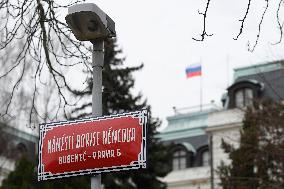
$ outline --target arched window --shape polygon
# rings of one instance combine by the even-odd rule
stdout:
[[[180,149],[176,151],[175,151],[173,155],[172,166],[173,170],[177,170],[186,169],[187,167],[187,152],[184,150]]]
[[[242,88],[244,89],[240,89],[236,91],[235,96],[235,106],[239,108],[243,108],[243,107],[252,105],[253,103],[253,90],[249,88]]]
[[[203,151],[201,156],[202,160],[201,164],[203,165],[201,166],[209,166],[210,165],[209,160],[210,162],[209,152],[210,151],[206,150],[204,151]]]

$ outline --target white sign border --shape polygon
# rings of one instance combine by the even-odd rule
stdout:
[[[97,117],[93,117],[80,119],[69,121],[64,121],[48,123],[40,124],[39,137],[39,142],[38,146],[39,152],[38,156],[39,160],[38,167],[38,181],[67,177],[83,175],[92,174],[96,174],[108,172],[136,169],[143,168],[147,167],[146,161],[147,143],[146,132],[147,134],[147,126],[149,119],[149,112],[147,109],[143,109],[139,111],[137,111],[124,113],[105,116]],[[128,117],[139,118],[139,123],[142,127],[142,133],[141,152],[138,156],[138,161],[132,162],[128,165],[125,165],[108,167],[89,169],[82,170],[76,171],[66,172],[55,174],[48,172],[44,172],[44,165],[42,161],[42,149],[43,145],[42,143],[47,131],[49,131],[56,127],[64,126],[67,124],[86,123],[92,121],[108,120],[110,119],[121,118],[124,117]]]

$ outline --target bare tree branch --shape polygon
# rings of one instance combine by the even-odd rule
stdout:
[[[268,9],[270,1],[269,0],[265,0],[266,5],[265,6],[258,24],[258,29],[257,33],[256,38],[253,45],[252,44],[251,46],[249,41],[247,45],[248,47],[248,51],[253,52],[258,44],[260,37],[262,27],[264,18]],[[271,44],[274,45],[278,44],[282,42],[283,34],[284,21],[280,18],[280,13],[283,7],[284,1],[284,0],[278,0],[277,10],[275,10],[276,14],[276,18],[279,31],[279,40],[276,42]],[[241,24],[237,35],[232,39],[237,40],[239,39],[239,38],[243,33],[248,16],[251,11],[252,7],[252,0],[247,0],[247,4],[245,12],[242,18],[243,19],[238,20]],[[212,34],[209,35],[206,30],[206,21],[208,9],[210,4],[211,0],[207,0],[207,2],[204,13],[198,11],[199,14],[203,16],[203,30],[200,39],[194,38],[192,38],[193,40],[198,41],[204,41],[206,36],[212,36]],[[255,3],[259,3],[258,1]]]
[[[199,10],[198,13],[203,16],[203,30],[201,36],[200,34],[201,38],[201,39],[192,38],[193,40],[198,41],[204,41],[206,35],[207,36],[211,36],[214,34],[208,34],[206,31],[206,19],[209,6],[209,5],[211,1],[212,0],[207,0],[206,8],[205,9],[204,13],[201,13]]]
[[[91,70],[90,57],[91,53],[89,48],[83,43],[72,38],[72,33],[65,23],[58,19],[60,10],[77,3],[83,2],[85,0],[74,0],[64,5],[59,4],[51,0],[24,0],[20,1],[16,0],[4,0],[0,2],[0,57],[6,49],[21,43],[23,44],[17,52],[13,49],[14,54],[13,59],[6,60],[10,63],[0,62],[0,64],[7,66],[8,69],[0,69],[0,80],[9,77],[13,74],[19,75],[18,77],[12,76],[17,79],[15,84],[11,88],[9,98],[6,104],[5,110],[2,114],[0,111],[1,116],[9,115],[11,104],[16,97],[20,84],[24,78],[32,80],[28,83],[34,83],[33,87],[29,86],[32,91],[30,99],[31,99],[29,121],[31,124],[33,114],[37,114],[40,118],[41,116],[36,105],[36,96],[39,92],[39,88],[45,86],[46,69],[52,77],[55,84],[58,95],[59,103],[56,115],[62,107],[67,115],[66,107],[75,105],[70,100],[69,96],[76,92],[68,82],[62,69],[68,68],[82,64],[86,70]],[[33,77],[25,76],[28,68],[31,76]],[[68,63],[64,63],[68,58]]]
[[[257,37],[254,44],[252,48],[251,49],[249,42],[248,45],[248,51],[252,52],[254,51],[256,46],[257,46],[259,40],[261,29],[261,28],[263,21],[264,17],[269,6],[269,0],[265,0],[266,4],[264,11],[263,11],[261,19],[258,26],[258,32]]]
[[[245,15],[244,15],[243,19],[239,20],[241,23],[240,29],[238,34],[237,37],[236,37],[232,39],[237,40],[241,34],[242,34],[245,21],[249,12],[250,7],[251,3],[251,0],[248,0],[248,3]]]
[[[284,1],[282,0],[280,0],[278,5],[277,12],[277,22],[279,29],[280,34],[278,42],[274,43],[273,45],[279,44],[282,40],[283,34],[283,26],[284,22],[281,23],[279,14],[280,14],[281,5],[282,5]]]

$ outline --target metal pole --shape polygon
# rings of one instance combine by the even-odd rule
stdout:
[[[210,180],[211,189],[214,189],[214,166],[213,151],[213,138],[212,134],[213,136],[212,131],[209,135],[209,142],[210,158],[210,171],[211,175]]]
[[[102,70],[104,62],[104,41],[97,41],[93,43],[92,66],[93,66],[93,80],[92,99],[92,115],[96,117],[98,116],[102,116]],[[91,189],[101,189],[101,176],[100,174],[93,177],[91,177]]]

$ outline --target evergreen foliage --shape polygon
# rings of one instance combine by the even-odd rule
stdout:
[[[133,76],[133,72],[141,70],[143,68],[143,64],[136,67],[126,67],[123,65],[125,59],[120,57],[122,51],[117,49],[116,40],[114,39],[108,39],[105,43],[105,52],[103,74],[103,95],[102,99],[103,107],[103,115],[113,114],[141,110],[142,108],[146,108],[150,109],[146,102],[142,100],[142,96],[140,93],[136,96],[131,93],[135,82]],[[107,173],[102,175],[102,180],[106,189],[140,189],[144,188],[155,189],[166,188],[165,184],[158,180],[157,177],[163,177],[168,173],[170,169],[167,163],[170,156],[166,147],[153,136],[157,133],[156,129],[160,125],[160,121],[157,119],[150,118],[150,124],[148,124],[147,132],[148,148],[148,162],[147,169],[142,170],[122,171],[118,173]],[[88,83],[88,89],[84,92],[77,92],[77,96],[82,98],[89,99],[89,101],[83,104],[72,112],[72,118],[78,118],[91,116],[91,106],[92,80],[91,73],[86,73],[90,75]]]
[[[29,160],[24,156],[18,160],[16,164],[16,167],[14,171],[10,172],[7,178],[3,180],[2,187],[1,185],[0,189],[60,189],[79,189],[77,188],[84,189],[89,189],[90,187],[90,182],[88,177],[79,177],[65,178],[53,180],[44,181],[38,182],[37,179],[36,166]]]
[[[277,189],[284,188],[284,107],[282,103],[265,102],[247,109],[243,123],[243,128],[240,134],[240,146],[237,148],[230,144],[222,140],[222,147],[228,154],[232,164],[228,165],[222,164],[218,169],[220,176],[222,185],[224,189]]]
[[[17,162],[15,171],[11,172],[7,178],[3,180],[3,182],[1,188],[2,189],[19,189],[17,188],[26,189],[30,189],[33,182],[32,178],[33,179],[35,179],[34,174],[34,168],[30,162],[24,157],[19,161]]]

